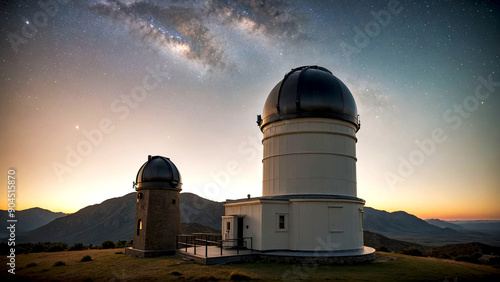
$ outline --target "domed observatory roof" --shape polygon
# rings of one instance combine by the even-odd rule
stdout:
[[[303,66],[291,70],[271,91],[265,103],[262,116],[258,116],[257,122],[261,130],[267,125],[271,123],[283,120],[308,117],[317,117],[337,119],[349,122],[356,126],[356,131],[359,130],[360,125],[355,101],[351,93],[344,83],[325,68],[317,66]]]
[[[160,156],[154,156],[148,155],[148,161],[142,165],[137,174],[136,181],[136,190],[146,189],[150,188],[175,189],[179,189],[180,191],[182,185],[181,180],[181,176],[177,168],[172,161],[168,158]]]

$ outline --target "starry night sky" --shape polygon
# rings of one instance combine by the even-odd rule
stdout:
[[[170,157],[182,173],[184,190],[215,200],[261,195],[262,167],[261,133],[255,122],[270,91],[290,69],[304,65],[319,65],[327,68],[348,86],[356,100],[361,121],[357,147],[358,196],[366,200],[368,206],[390,211],[403,210],[423,218],[438,217],[442,219],[500,219],[500,114],[500,5],[494,1],[309,1],[230,1],[208,0],[191,1],[119,0],[66,1],[43,0],[39,1],[1,1],[0,8],[0,97],[1,167],[4,175],[9,168],[16,168],[18,180],[17,203],[19,210],[37,206],[57,211],[74,212],[83,207],[131,192],[137,171],[150,154]],[[2,210],[7,206],[7,198],[0,200]],[[6,187],[6,177],[2,177],[1,186]]]

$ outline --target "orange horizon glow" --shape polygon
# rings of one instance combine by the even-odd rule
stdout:
[[[446,221],[469,220],[500,220],[500,211],[493,211],[487,214],[484,214],[478,211],[468,213],[463,210],[448,210],[440,212],[436,212],[436,210],[429,209],[418,209],[410,208],[406,209],[393,205],[388,205],[384,206],[379,204],[371,205],[368,204],[364,206],[391,213],[394,212],[402,211],[415,216],[423,220],[430,219],[438,219]],[[76,208],[63,204],[64,201],[58,204],[53,203],[48,205],[38,204],[33,204],[29,202],[17,205],[15,209],[17,211],[21,211],[33,208],[42,208],[56,213],[59,212],[70,214],[75,213],[88,206],[99,204],[109,199],[125,196],[127,194],[113,196],[98,202],[90,202],[87,204]],[[8,210],[7,202],[5,200],[1,205],[0,210]],[[194,193],[191,191],[183,191],[187,193]]]

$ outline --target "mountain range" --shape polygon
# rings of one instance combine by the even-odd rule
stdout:
[[[65,242],[69,244],[73,244],[78,242],[86,244],[99,244],[106,240],[131,240],[133,236],[133,223],[135,219],[135,211],[136,193],[130,193],[121,197],[110,199],[98,204],[86,207],[72,214],[53,213],[49,211],[37,208],[20,211],[16,214],[19,224],[23,224],[23,229],[18,231],[17,239],[21,242]],[[494,245],[500,245],[499,233],[482,233],[466,229],[462,224],[455,224],[436,219],[424,220],[402,211],[390,212],[364,207],[364,218],[365,241],[374,246],[385,245],[392,245],[394,250],[409,246],[430,245],[443,245],[453,243],[463,243],[476,241]],[[182,229],[182,233],[201,232],[215,232],[220,230],[221,218],[224,214],[224,203],[208,200],[191,193],[180,193],[180,202]],[[484,229],[488,226],[485,222],[478,222],[479,226]],[[0,211],[2,216],[7,216],[7,211]],[[400,240],[388,244],[391,239]],[[494,227],[497,222],[490,222]],[[21,222],[21,215],[25,216]]]
[[[447,227],[442,228],[431,224],[415,216],[402,211],[390,212],[375,209],[368,207],[364,207],[364,229],[387,236],[399,235],[400,236],[426,236],[430,235],[453,236],[458,235],[457,231]]]
[[[496,220],[470,220],[468,221],[451,221],[450,223],[457,225],[459,225],[468,230],[470,230],[491,234],[500,234],[500,221]]]
[[[449,222],[437,219],[433,219],[423,220],[415,216],[402,211],[390,212],[364,207],[364,229],[376,233],[386,236],[390,238],[410,242],[427,246],[440,246],[448,244],[462,244],[472,242],[480,242],[491,245],[500,246],[500,232],[496,230],[498,222],[496,221],[476,223],[476,229],[470,228],[470,221],[454,222]]]
[[[426,222],[439,227],[444,228],[449,228],[458,231],[468,231],[465,228],[457,224],[452,223],[438,219],[425,219]]]
[[[63,217],[67,215],[67,214],[60,212],[54,212],[44,209],[36,207],[25,210],[17,211],[14,213],[15,217],[14,219],[18,220],[16,227],[16,231],[19,233],[24,233],[38,228],[47,224],[57,218]],[[5,222],[9,219],[9,213],[4,210],[0,210],[0,218],[1,222]],[[0,232],[1,236],[7,234],[7,229],[2,228]]]
[[[107,200],[99,204],[86,207],[75,213],[60,217],[45,225],[18,236],[18,240],[22,242],[64,242],[70,244],[78,243],[91,244],[99,244],[106,240],[118,241],[119,240],[125,240],[130,241],[133,237],[133,233],[135,217],[136,193],[130,193],[124,196]],[[223,204],[205,199],[191,193],[180,193],[180,202],[182,230],[188,233],[197,232],[213,232],[220,230],[221,222],[221,217],[224,213],[224,208]]]

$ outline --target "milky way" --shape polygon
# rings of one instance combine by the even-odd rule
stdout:
[[[134,35],[140,38],[148,46],[162,51],[175,53],[188,59],[201,64],[212,70],[223,70],[232,63],[224,54],[224,42],[220,42],[212,33],[206,23],[210,22],[215,25],[222,26],[227,28],[240,27],[243,32],[250,34],[261,34],[272,39],[283,40],[289,38],[297,40],[303,35],[298,25],[285,2],[279,1],[263,1],[259,3],[252,1],[221,1],[211,0],[185,4],[181,1],[165,1],[161,2],[141,1],[136,1],[125,3],[118,1],[106,1],[89,4],[89,8],[100,15],[126,27]]]

